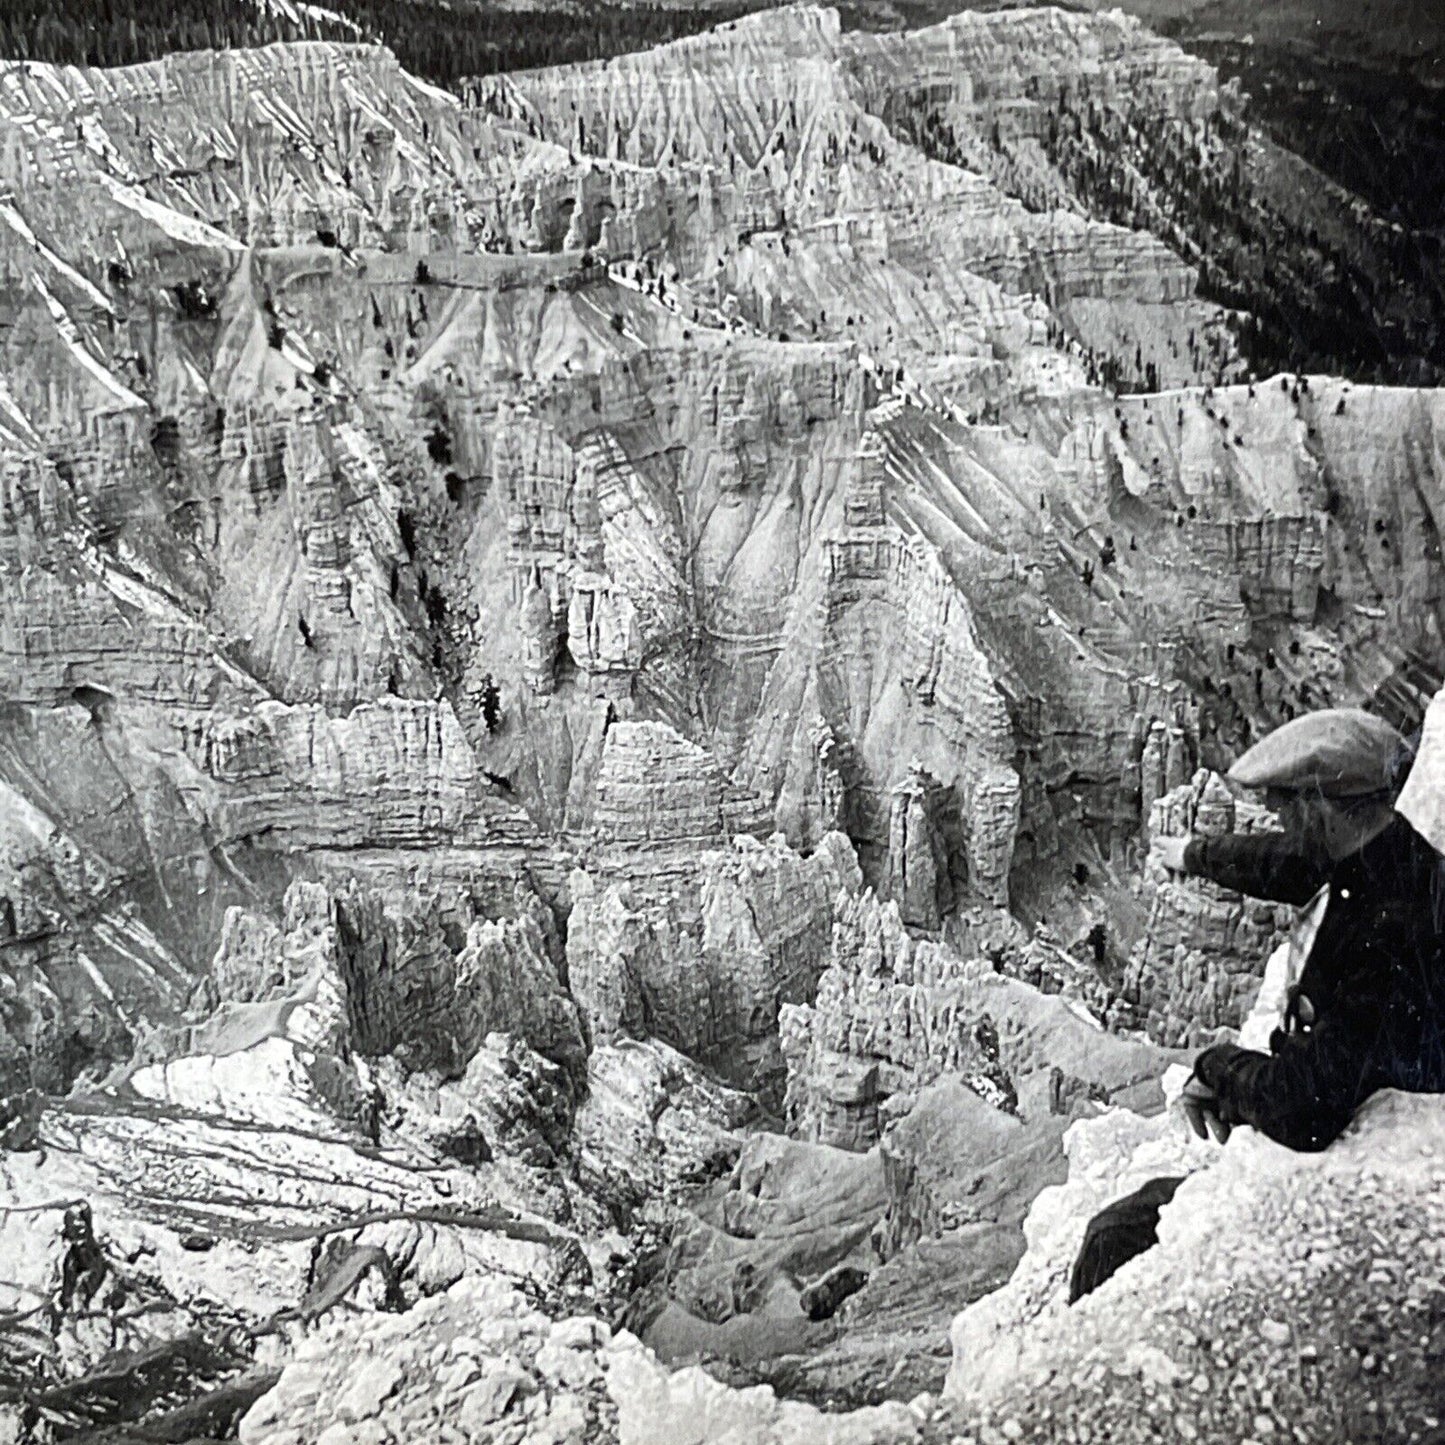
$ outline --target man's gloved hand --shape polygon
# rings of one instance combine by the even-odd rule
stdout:
[[[1196,1059],[1193,1074],[1180,1095],[1184,1111],[1195,1133],[1202,1139],[1211,1134],[1221,1144],[1226,1141],[1233,1126],[1244,1122],[1233,1101],[1237,1096],[1235,1074],[1239,1066],[1261,1056],[1234,1043],[1221,1043],[1204,1050]]]
[[[1191,840],[1191,836],[1187,834],[1179,837],[1165,837],[1156,840],[1153,845],[1153,852],[1166,869],[1178,873],[1186,872],[1185,852]]]
[[[1202,1082],[1197,1075],[1191,1075],[1180,1095],[1183,1111],[1194,1133],[1202,1140],[1212,1135],[1219,1144],[1225,1144],[1233,1127],[1221,1117],[1219,1110],[1219,1099],[1213,1088]]]

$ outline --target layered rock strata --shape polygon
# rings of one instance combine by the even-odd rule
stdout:
[[[381,854],[463,843],[502,898],[528,870],[565,907],[557,837],[612,839],[637,855],[661,806],[631,793],[630,768],[674,770],[692,780],[676,843],[782,828],[798,846],[841,824],[859,842],[866,875],[929,926],[980,899],[1062,919],[1066,947],[1112,902],[1112,884],[1157,792],[1293,709],[1384,697],[1405,712],[1428,685],[1420,664],[1439,634],[1432,547],[1435,397],[1291,378],[1110,404],[1088,389],[1082,344],[1059,330],[1077,307],[1185,309],[1189,262],[1145,234],[1102,224],[1046,153],[1025,177],[985,162],[1075,103],[1061,76],[1108,96],[1126,83],[1176,129],[1232,104],[1207,67],[1114,16],[968,15],[909,37],[843,37],[831,12],[791,9],[605,66],[504,77],[457,102],[404,76],[383,51],[325,45],[176,59],[86,78],[11,68],[3,120],[13,194],[0,235],[12,327],[6,331],[0,670],[42,746],[92,714],[128,806],[156,836],[112,872],[157,946],[141,950],[157,979],[131,989],[131,1007],[147,1014],[182,996],[213,953],[234,875],[187,917],[153,883],[183,853],[194,875],[218,828],[236,873],[261,890],[284,888],[292,850],[382,864]],[[57,986],[58,958],[102,955],[71,926],[18,927],[41,906],[29,885],[12,890],[18,928],[61,1003],[30,993],[29,1012],[95,1020],[73,1030],[75,1063],[123,1052],[126,1032],[98,990]],[[915,758],[937,787],[929,905],[891,853],[892,791]],[[60,807],[53,782],[6,774],[77,846],[111,858],[108,825]],[[955,140],[982,146],[976,167],[908,127],[918,88],[946,84]],[[1127,959],[1139,927],[1125,920],[1109,945]]]
[[[1152,1038],[1173,1046],[1194,1045],[1211,1040],[1221,1028],[1238,1028],[1258,992],[1265,961],[1292,920],[1292,909],[1265,901],[1245,898],[1202,879],[1167,876],[1157,863],[1151,865],[1152,900],[1145,935],[1129,963],[1121,989],[1125,997],[1143,1006],[1145,1027]],[[1150,838],[1193,835],[1211,837],[1241,831],[1268,831],[1270,818],[1263,808],[1238,805],[1218,775],[1200,772],[1191,783],[1166,793],[1152,804]]]
[[[776,1052],[778,1009],[813,998],[829,944],[837,899],[855,893],[861,882],[852,850],[843,836],[831,833],[811,856],[802,859],[775,836],[766,846],[741,838],[727,851],[702,853],[691,884],[659,898],[627,880],[602,887],[589,873],[574,873],[567,945],[568,980],[596,1043],[652,1036],[760,1087],[782,1066]]]

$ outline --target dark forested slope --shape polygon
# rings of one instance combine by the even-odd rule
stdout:
[[[679,7],[651,4],[580,3],[566,8],[513,9],[485,4],[452,6],[404,0],[348,0],[322,7],[285,3],[247,3],[243,0],[50,0],[6,0],[0,7],[0,56],[63,63],[110,66],[135,63],[184,50],[245,47],[295,39],[378,40],[389,46],[408,70],[448,86],[463,76],[590,60],[647,48],[764,7],[758,0],[726,0],[711,6]]]

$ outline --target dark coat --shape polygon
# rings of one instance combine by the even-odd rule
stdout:
[[[1344,1129],[1361,1101],[1380,1088],[1445,1093],[1445,860],[1400,817],[1356,852],[1335,863],[1278,835],[1241,835],[1192,840],[1184,858],[1188,870],[1253,896],[1302,905],[1327,881],[1330,900],[1290,1005],[1293,1019],[1300,995],[1308,999],[1314,1013],[1313,1024],[1274,1030],[1268,1055],[1225,1043],[1204,1051],[1196,1062],[1195,1074],[1218,1095],[1220,1116],[1227,1122],[1250,1124],[1286,1146],[1301,1150],[1322,1150]]]

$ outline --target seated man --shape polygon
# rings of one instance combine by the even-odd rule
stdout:
[[[1301,930],[1310,935],[1282,1025],[1272,1034],[1269,1054],[1221,1043],[1201,1053],[1183,1100],[1192,1124],[1202,1137],[1207,1126],[1222,1141],[1232,1125],[1246,1122],[1294,1150],[1322,1150],[1341,1132],[1362,1100],[1380,1088],[1445,1091],[1445,975],[1441,945],[1445,922],[1445,873],[1440,855],[1392,806],[1410,749],[1392,728],[1358,710],[1339,709],[1308,715],[1275,731],[1239,759],[1228,775],[1238,785],[1260,789],[1286,823],[1287,833],[1169,841],[1162,851],[1165,863],[1255,896],[1304,905]]]
[[[1379,1087],[1445,1091],[1445,975],[1440,944],[1445,928],[1445,859],[1391,806],[1412,758],[1412,747],[1388,725],[1356,709],[1309,714],[1277,730],[1237,760],[1228,777],[1239,786],[1262,789],[1287,832],[1164,840],[1158,851],[1166,866],[1254,896],[1300,905],[1301,917],[1290,945],[1299,971],[1268,1055],[1223,1043],[1201,1053],[1182,1100],[1191,1124],[1202,1139],[1210,1131],[1222,1143],[1234,1123],[1249,1123],[1290,1148],[1321,1150],[1341,1132],[1360,1102]],[[1181,1181],[1154,1180],[1092,1220],[1071,1281],[1071,1303],[1154,1242],[1158,1211]],[[1442,700],[1441,751],[1445,763],[1445,704]]]

